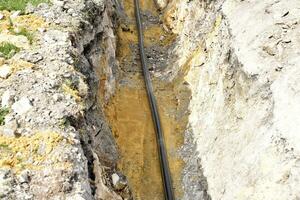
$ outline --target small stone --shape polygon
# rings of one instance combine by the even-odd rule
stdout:
[[[4,65],[5,63],[5,59],[1,57],[0,58],[0,66]]]
[[[76,11],[74,9],[70,8],[70,10],[69,8],[67,12],[70,14],[74,13]]]
[[[15,27],[13,31],[17,34],[19,34],[21,31],[22,30],[18,27],[16,27],[16,29]]]
[[[12,129],[7,128],[3,128],[2,131],[3,135],[6,137],[15,137],[15,131]]]
[[[43,33],[47,30],[44,28],[39,28],[37,30],[41,33]]]
[[[46,146],[45,142],[41,142],[41,144],[39,146],[37,153],[40,155],[44,155],[45,154],[47,145]]]
[[[53,22],[58,25],[62,22],[58,19],[57,19]]]
[[[9,65],[5,64],[6,65],[2,65],[0,68],[0,77],[4,79],[7,79],[11,74],[11,67]]]
[[[27,37],[23,35],[4,34],[1,33],[0,36],[0,43],[7,42],[12,44],[18,47],[18,48],[27,49],[31,46],[30,45],[29,41]],[[15,51],[14,49],[11,51]],[[6,55],[1,56],[3,57]]]
[[[62,190],[65,192],[70,192],[72,189],[72,184],[70,182],[66,181],[67,182],[64,182],[62,186]]]
[[[75,195],[68,196],[67,195],[66,200],[84,200],[87,199],[81,196],[83,195],[79,194],[73,194]]]
[[[6,199],[8,198],[4,198],[13,190],[12,185],[12,179],[10,177],[11,171],[7,169],[0,169],[0,199]]]
[[[26,14],[30,14],[34,12],[35,8],[31,3],[28,3],[25,9]]]
[[[21,11],[15,11],[11,16],[10,14],[10,18],[13,19],[17,18],[21,13]]]
[[[263,49],[265,52],[272,56],[275,56],[276,55],[276,51],[274,47],[266,46],[264,46]]]
[[[33,52],[35,53],[31,53],[23,55],[22,58],[28,62],[36,64],[37,63],[42,60],[43,60],[43,56],[39,53],[37,52]]]
[[[14,155],[17,157],[21,157],[22,155],[22,153],[20,152],[18,152]]]
[[[10,90],[7,90],[3,93],[1,101],[1,106],[4,107],[10,107],[12,105],[14,96]]]
[[[60,94],[57,93],[53,95],[53,98],[55,102],[61,101],[63,97],[61,94]]]
[[[2,126],[0,126],[0,131],[2,136],[9,137],[15,137],[15,135],[13,131],[7,131],[6,128],[5,128]]]
[[[22,184],[23,183],[28,183],[29,181],[29,171],[27,170],[23,170],[25,171],[22,171],[18,177],[18,181]]]
[[[127,184],[127,182],[126,177],[123,176],[116,173],[112,174],[112,181],[113,185],[116,190],[121,190],[125,188]]]
[[[19,101],[15,102],[12,106],[13,111],[18,114],[23,114],[30,110],[32,107],[32,105],[29,99],[25,97],[22,97]]]
[[[58,7],[63,7],[65,3],[64,1],[60,0],[54,0],[51,2],[55,5],[60,6]]]
[[[80,79],[77,87],[78,87],[79,96],[83,97],[88,95],[89,88],[88,87],[86,83],[81,79]]]
[[[5,120],[5,127],[3,128],[3,132],[5,136],[7,136],[14,137],[16,133],[18,126],[17,120],[15,119],[13,119],[9,121]]]

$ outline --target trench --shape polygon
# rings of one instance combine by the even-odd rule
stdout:
[[[103,105],[105,115],[115,138],[120,154],[120,158],[117,164],[118,170],[125,174],[128,179],[129,185],[132,191],[134,199],[148,200],[160,200],[164,199],[163,189],[158,156],[156,139],[149,105],[144,84],[138,50],[138,41],[134,15],[134,7],[133,0],[125,0],[120,4],[125,13],[120,19],[116,29],[117,41],[117,46],[116,53],[119,64],[117,71],[115,90],[114,94],[107,100],[100,102],[107,102]],[[140,0],[142,16],[144,24],[145,47],[154,88],[154,92],[158,103],[167,150],[174,191],[176,199],[180,199],[183,195],[182,182],[182,172],[184,164],[179,151],[184,141],[184,132],[186,128],[188,119],[188,108],[190,92],[180,76],[171,82],[160,78],[169,63],[168,58],[170,50],[174,47],[176,36],[164,30],[157,8],[153,1]],[[106,97],[106,91],[102,83],[100,90],[100,98]]]

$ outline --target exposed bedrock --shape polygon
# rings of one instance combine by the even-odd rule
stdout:
[[[185,199],[193,199],[189,194],[194,194],[198,197],[207,195],[203,192],[191,189],[192,185],[201,186],[199,173],[191,174],[191,169],[201,168],[206,181],[205,186],[210,197],[204,197],[203,199],[284,199],[298,199],[300,195],[300,183],[298,178],[300,171],[299,154],[300,98],[298,81],[300,77],[299,34],[300,27],[299,23],[300,17],[299,10],[300,2],[295,0],[287,1],[275,1],[269,0],[249,1],[226,0],[201,2],[197,1],[171,1],[166,8],[166,13],[170,13],[165,18],[171,30],[178,33],[178,39],[175,50],[178,56],[177,65],[169,66],[172,73],[177,74],[183,65],[188,64],[189,68],[186,77],[192,92],[192,98],[190,103],[189,132],[195,145],[196,156],[188,161],[184,177]],[[191,177],[199,177],[195,182]],[[190,147],[188,142],[184,148]]]

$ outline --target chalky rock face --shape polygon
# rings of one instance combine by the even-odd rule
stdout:
[[[177,53],[180,58],[172,73],[178,72],[186,62],[190,66],[186,78],[192,92],[192,99],[190,103],[191,114],[189,117],[190,129],[186,135],[192,135],[192,139],[195,143],[195,158],[188,160],[184,176],[185,184],[185,199],[192,199],[193,195],[198,194],[199,199],[215,199],[230,200],[253,199],[257,200],[270,199],[298,199],[300,195],[300,144],[300,103],[299,83],[300,77],[300,43],[299,39],[300,23],[299,0],[286,1],[260,0],[246,1],[227,0],[210,2],[192,1],[172,1],[167,7],[171,15],[165,17],[170,29],[179,34],[179,40],[177,46]],[[203,174],[202,180],[198,191],[191,189],[192,185],[199,186],[199,181],[193,182],[191,177],[198,178],[200,173],[193,174],[191,169],[200,168]],[[188,149],[192,143],[188,141],[184,149]],[[198,162],[193,161],[198,158]]]

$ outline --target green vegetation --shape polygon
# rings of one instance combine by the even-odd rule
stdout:
[[[20,10],[23,14],[25,11],[25,9],[28,3],[30,3],[34,6],[36,6],[41,3],[47,3],[50,1],[48,0],[0,0],[0,10],[6,10],[11,11],[16,10],[14,11]]]
[[[10,147],[6,144],[0,144],[0,148],[7,149]]]
[[[4,43],[1,43],[0,46],[0,54],[3,54],[3,57],[7,59],[9,59],[13,56],[20,51],[20,50],[21,49],[16,46],[10,43],[6,43],[8,42]]]
[[[9,109],[7,108],[1,108],[0,111],[0,125],[4,125],[5,116],[9,113]]]

